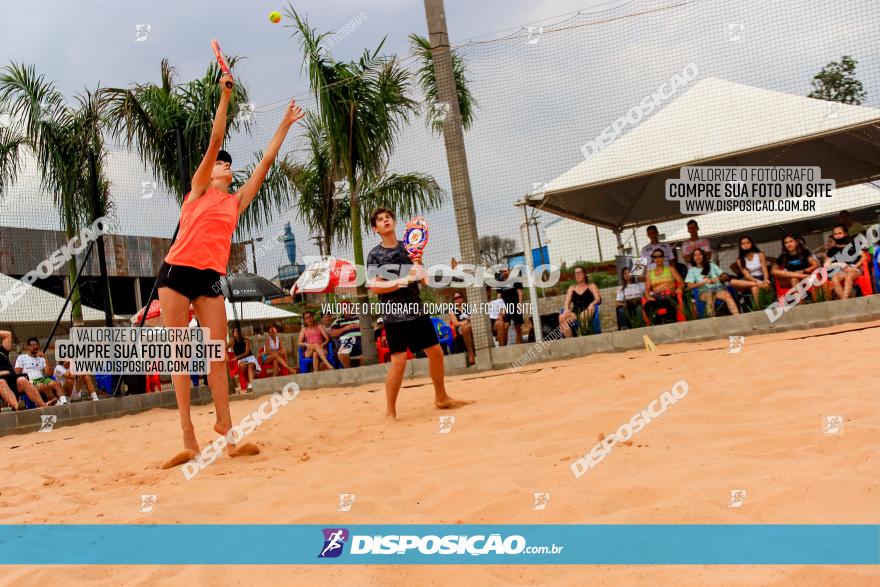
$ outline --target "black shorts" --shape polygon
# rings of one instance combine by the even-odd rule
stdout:
[[[8,375],[0,376],[0,381],[5,381],[8,386],[13,393],[17,396],[24,394],[18,390],[17,380],[21,376],[13,374]]]
[[[439,343],[433,323],[429,316],[423,316],[416,319],[399,322],[385,322],[386,339],[391,353],[401,353],[409,349],[412,353],[416,353]]]
[[[213,269],[198,269],[181,265],[172,265],[165,262],[160,269],[157,283],[157,287],[167,287],[185,296],[191,301],[203,296],[208,297],[216,297],[222,295],[221,282],[223,275]]]
[[[524,318],[522,312],[518,310],[518,312],[507,313],[503,315],[505,323],[513,322],[514,325],[524,325]]]

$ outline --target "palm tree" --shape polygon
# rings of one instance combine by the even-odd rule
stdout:
[[[291,187],[298,195],[295,204],[298,219],[306,225],[316,227],[321,245],[321,255],[330,255],[333,244],[343,246],[349,244],[353,233],[351,222],[351,201],[348,196],[337,193],[335,186],[340,177],[331,157],[330,142],[319,118],[310,112],[305,119],[305,137],[308,143],[308,156],[305,163],[294,163],[288,156],[279,165],[279,171],[285,176]],[[444,193],[430,175],[419,173],[390,173],[384,171],[376,178],[371,177],[359,182],[360,186],[358,197],[361,218],[366,229],[370,211],[380,206],[394,209],[402,216],[414,215],[423,210],[438,208],[442,203]]]
[[[319,34],[288,4],[287,14],[293,21],[294,36],[298,36],[303,53],[303,68],[308,70],[310,86],[318,105],[318,117],[323,128],[331,163],[329,169],[348,182],[349,197],[340,203],[340,207],[348,206],[349,224],[355,265],[364,266],[364,258],[362,237],[366,222],[368,206],[385,203],[402,214],[438,206],[442,198],[442,192],[433,179],[423,174],[389,174],[387,168],[401,128],[418,109],[418,103],[407,96],[410,86],[410,74],[402,68],[395,58],[381,55],[384,39],[374,51],[366,50],[357,62],[339,62],[334,60],[322,43],[328,33]],[[360,324],[366,363],[372,361],[376,355],[371,321],[369,315],[361,314]],[[357,291],[358,302],[367,301],[367,289],[361,285]]]
[[[432,49],[429,40],[415,33],[409,35],[412,54],[419,58],[420,64],[416,74],[419,87],[425,96],[427,107],[425,113],[429,115],[426,121],[429,127],[435,132],[440,133],[444,122],[439,118],[430,114],[437,112],[437,100],[439,94],[435,74]],[[465,68],[464,60],[457,51],[450,51],[462,126],[465,131],[469,130],[474,120],[475,112],[478,103],[469,88]]]
[[[12,62],[1,71],[0,78],[0,110],[9,115],[9,127],[0,130],[0,198],[13,185],[22,166],[22,157],[26,152],[33,156],[40,171],[42,189],[51,193],[60,214],[62,229],[69,240],[81,229],[101,216],[108,216],[113,209],[109,193],[110,184],[104,172],[103,161],[105,153],[102,130],[105,122],[103,106],[97,91],[78,95],[75,107],[66,105],[62,94],[42,75],[38,75],[34,66],[26,66]],[[78,287],[73,287],[71,315],[75,323],[82,321],[81,301]],[[71,258],[68,263],[68,274],[72,285],[77,275],[76,258]],[[98,182],[98,199],[91,197],[92,179]],[[96,177],[92,178],[88,153],[94,158]]]
[[[136,147],[145,166],[155,170],[157,177],[180,203],[190,188],[188,182],[201,160],[208,146],[214,114],[220,99],[220,90],[217,83],[220,73],[217,63],[211,63],[202,77],[178,84],[176,69],[164,58],[160,65],[160,83],[135,84],[132,88],[109,88],[102,90],[109,105],[109,115],[116,123],[110,128],[114,136],[122,138],[130,148]],[[289,202],[290,196],[287,190],[279,189],[279,182],[270,180],[277,170],[273,167],[261,191],[240,219],[238,231],[245,231],[262,226],[271,217],[272,213]],[[233,132],[250,132],[250,117],[239,116],[249,99],[247,88],[238,78],[233,90],[227,115],[226,137]],[[254,161],[235,172],[236,182],[231,186],[233,190],[245,180],[263,154],[254,153]],[[229,64],[233,71],[240,57],[229,57]]]
[[[104,88],[103,93],[109,105],[109,114],[114,123],[110,129],[113,137],[124,139],[129,148],[136,147],[144,166],[153,169],[158,179],[180,203],[190,188],[182,174],[191,177],[206,151],[210,136],[213,117],[219,102],[220,92],[216,82],[220,71],[215,64],[210,65],[204,77],[184,83],[177,83],[177,73],[166,58],[160,63],[160,81],[158,85],[153,83],[137,84],[130,88]],[[248,99],[247,90],[239,81],[233,90],[227,115],[227,138],[233,130],[250,130],[247,120],[236,116]],[[239,59],[232,57],[229,61],[232,68]]]
[[[335,183],[340,176],[332,161],[329,140],[320,119],[311,112],[304,118],[305,136],[308,147],[308,154],[305,163],[296,163],[291,157],[286,157],[280,161],[278,167],[297,195],[295,206],[297,218],[307,226],[312,227],[319,237],[320,256],[330,256],[333,243],[341,245],[347,241],[346,235],[350,222],[350,212],[340,206],[341,200],[336,197]]]

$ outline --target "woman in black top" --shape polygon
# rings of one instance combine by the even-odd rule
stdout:
[[[259,365],[256,359],[252,354],[251,349],[250,340],[242,336],[239,326],[237,326],[232,329],[231,339],[227,346],[227,350],[231,348],[234,354],[240,370],[243,370],[246,374],[247,382],[247,391],[252,390],[256,372],[260,371]]]
[[[560,329],[566,339],[573,336],[572,327],[578,319],[584,327],[590,324],[597,306],[601,301],[601,295],[597,286],[589,281],[586,271],[583,267],[576,266],[574,270],[575,284],[569,287],[566,295],[565,304],[560,317]]]
[[[773,269],[772,273],[786,289],[796,286],[802,280],[809,277],[816,270],[820,267],[812,252],[803,245],[799,238],[791,234],[786,234],[782,240],[782,253],[777,259],[777,267]],[[810,291],[813,301],[817,300],[818,288],[812,287]]]
[[[0,331],[0,395],[13,410],[19,410],[23,407],[19,401],[19,396],[23,394],[28,396],[37,407],[43,407],[47,406],[39,392],[26,376],[17,374],[9,357],[12,347],[12,333],[8,331]]]

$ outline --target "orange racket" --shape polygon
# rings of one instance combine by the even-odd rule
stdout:
[[[218,42],[216,39],[212,39],[211,44],[221,72],[226,74],[232,77],[232,75],[227,61],[221,50]],[[231,89],[233,86],[233,82],[226,82],[226,86]]]
[[[415,217],[407,223],[404,233],[403,240],[404,246],[410,255],[417,253],[421,256],[428,242],[428,226],[426,220],[422,217]]]

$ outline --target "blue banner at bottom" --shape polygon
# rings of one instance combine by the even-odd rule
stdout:
[[[880,525],[501,525],[4,525],[0,525],[0,564],[71,565],[133,564],[599,564],[820,564],[880,564]]]

